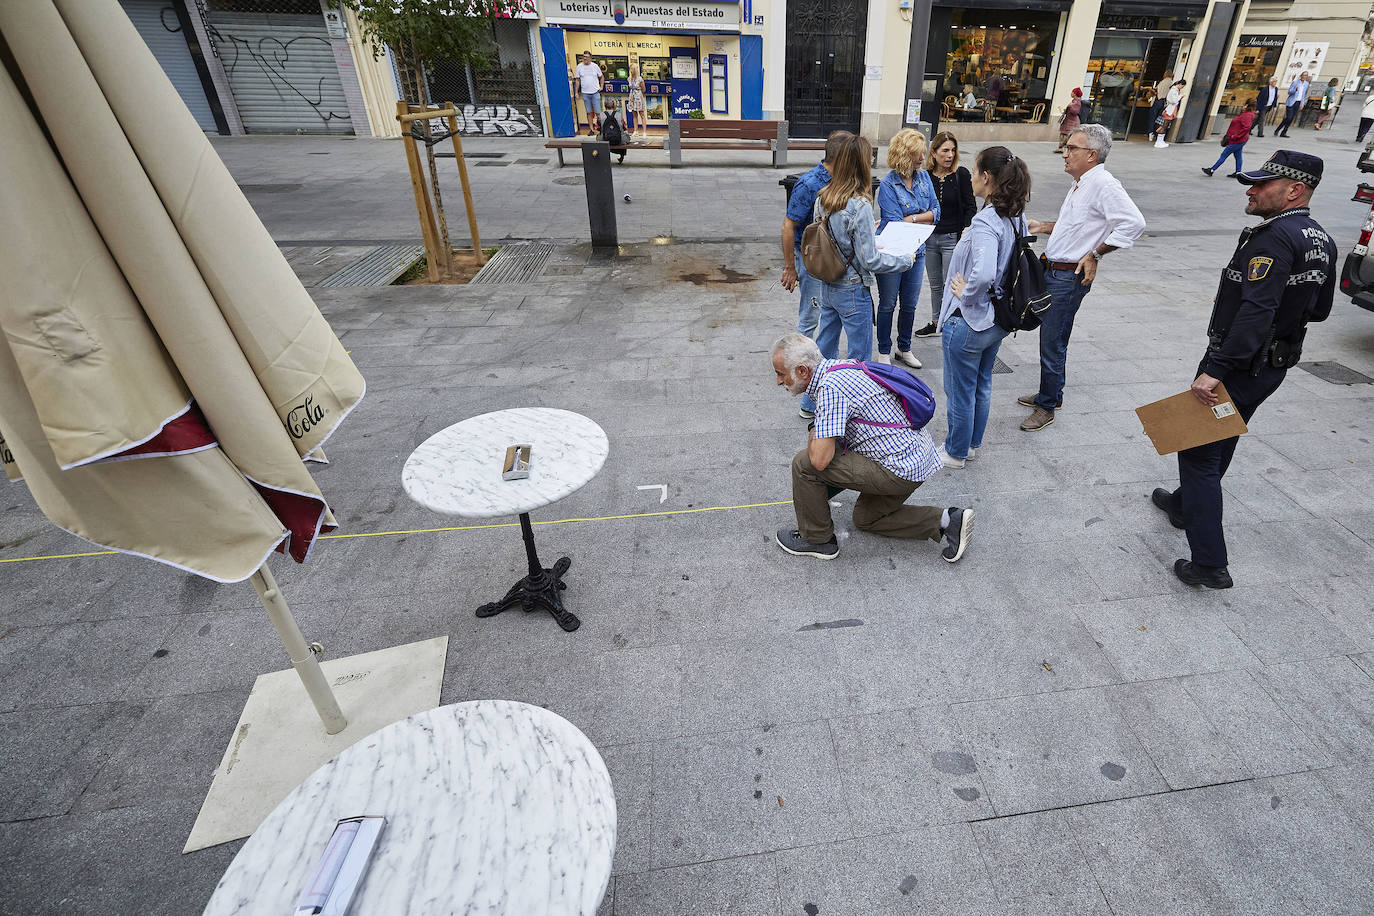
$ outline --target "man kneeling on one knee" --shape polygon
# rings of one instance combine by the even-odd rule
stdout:
[[[974,512],[970,509],[904,505],[906,498],[942,467],[934,443],[927,431],[912,429],[900,400],[850,361],[823,359],[815,342],[802,334],[790,334],[776,341],[770,354],[778,383],[796,396],[808,392],[818,406],[806,448],[798,452],[792,462],[793,503],[798,526],[777,531],[777,544],[791,554],[831,559],[839,554],[828,500],[833,493],[846,489],[858,491],[852,519],[858,528],[885,536],[946,541],[941,555],[949,562],[958,561],[965,553],[973,530]]]

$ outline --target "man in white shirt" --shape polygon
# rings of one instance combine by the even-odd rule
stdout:
[[[580,62],[576,68],[576,75],[591,130],[591,135],[597,135],[600,130],[600,117],[602,113],[601,93],[604,86],[604,75],[600,67],[593,62],[591,51],[584,51]]]
[[[1308,92],[1311,76],[1309,72],[1303,71],[1290,85],[1287,96],[1285,116],[1275,132],[1276,137],[1288,137],[1288,129],[1297,116],[1306,100]]]
[[[1052,299],[1040,329],[1041,375],[1039,392],[1019,397],[1018,402],[1034,410],[1020,426],[1023,431],[1038,431],[1051,424],[1063,398],[1067,347],[1076,313],[1095,278],[1100,258],[1113,251],[1132,247],[1145,229],[1144,218],[1119,181],[1103,167],[1112,145],[1110,129],[1098,124],[1087,124],[1074,129],[1064,147],[1065,171],[1075,179],[1055,221],[1027,220],[1030,233],[1049,235],[1045,250],[1046,287]]]

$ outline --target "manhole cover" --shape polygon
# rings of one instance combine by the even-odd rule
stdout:
[[[1374,383],[1374,379],[1335,361],[1318,361],[1312,362],[1300,363],[1298,367],[1329,383],[1347,385]]]
[[[240,184],[239,187],[245,193],[258,193],[260,194],[289,192],[301,189],[302,185],[298,183],[291,184]]]
[[[995,357],[995,361],[993,370],[993,374],[1010,374],[1014,372],[1007,364],[1002,361],[1000,357]]]
[[[568,186],[579,186],[584,185],[585,181],[584,176],[567,176],[560,178],[553,179],[553,184]]]

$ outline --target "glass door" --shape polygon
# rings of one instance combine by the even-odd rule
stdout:
[[[1091,120],[1109,128],[1114,139],[1125,139],[1129,131],[1144,68],[1148,39],[1101,36],[1095,39],[1085,81],[1091,80],[1091,86],[1085,86],[1085,94],[1090,98],[1092,107]],[[1084,122],[1090,120],[1085,111]]]

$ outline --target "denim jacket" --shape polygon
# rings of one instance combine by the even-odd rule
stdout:
[[[829,218],[830,229],[842,257],[851,261],[843,278],[830,285],[834,286],[871,285],[874,281],[874,274],[900,272],[910,269],[914,263],[914,257],[878,252],[876,244],[875,224],[872,205],[867,199],[857,196],[850,199],[844,209],[834,212]],[[822,213],[819,198],[815,204],[814,215]]]
[[[900,175],[895,170],[889,172],[881,181],[877,196],[879,215],[882,220],[899,221],[910,215],[927,212],[932,212],[934,223],[938,223],[941,216],[941,207],[929,174],[923,170],[917,170],[913,176],[912,189],[908,190]]]
[[[1024,217],[1018,217],[1013,220],[1000,217],[992,206],[984,206],[975,216],[969,228],[960,239],[951,256],[939,321],[942,326],[957,307],[970,328],[975,331],[986,330],[994,325],[993,290],[1001,286],[1002,276],[1009,264],[1017,232],[1027,233]],[[962,275],[966,285],[961,297],[955,297],[949,283],[958,275]]]

